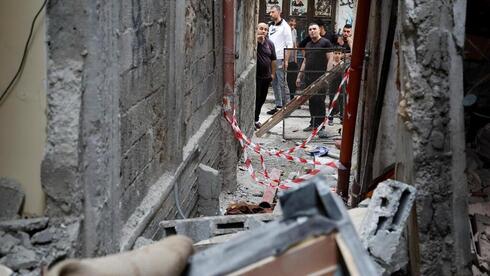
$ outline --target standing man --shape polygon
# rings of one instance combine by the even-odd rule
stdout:
[[[311,23],[308,27],[308,31],[311,41],[306,44],[305,49],[305,56],[296,81],[297,88],[301,85],[301,79],[304,77],[305,86],[308,86],[321,76],[327,71],[328,61],[332,58],[331,53],[326,50],[315,50],[321,48],[331,48],[332,44],[330,41],[320,36],[320,26],[316,23]],[[326,93],[313,95],[309,100],[309,107],[311,119],[308,127],[303,130],[308,132],[319,126],[324,121],[326,114],[326,104],[325,106]]]
[[[291,29],[287,22],[281,18],[281,8],[279,5],[275,5],[271,8],[270,15],[273,21],[269,29],[269,38],[274,44],[277,58],[276,63],[277,67],[275,77],[272,83],[275,99],[275,108],[266,113],[272,115],[274,114],[287,103],[285,76],[284,71],[287,69],[289,57],[289,50],[284,54],[284,48],[293,48]]]
[[[296,86],[295,81],[297,77],[299,67],[297,61],[297,50],[289,50],[290,54],[287,69],[287,89],[289,97],[292,101],[296,93]],[[293,48],[297,48],[297,41],[296,18],[292,17],[288,21],[289,27],[290,25],[292,35],[293,43]]]
[[[344,49],[345,52],[350,52],[352,48],[353,41],[352,36],[352,25],[348,24],[345,24],[342,31],[342,36],[339,36],[336,44]]]
[[[274,45],[271,40],[267,38],[268,30],[268,25],[264,23],[259,23],[257,26],[257,30],[256,34],[257,38],[257,59],[256,82],[256,92],[255,115],[255,128],[257,129],[261,127],[259,120],[259,116],[263,105],[265,102],[269,86],[271,82],[275,77],[276,63],[276,53]]]

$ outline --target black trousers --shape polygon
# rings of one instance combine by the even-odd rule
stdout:
[[[288,64],[287,73],[287,82],[290,95],[290,99],[293,99],[296,93],[296,80],[298,73],[299,72],[297,72],[299,68],[297,63],[293,62],[289,62]]]
[[[341,89],[341,94],[340,94],[336,104],[333,109],[330,117],[334,118],[333,117],[333,115],[339,113],[339,116],[342,121],[345,93],[345,84]],[[340,73],[330,84],[329,91],[329,97],[330,101],[329,108],[331,108],[332,101],[336,93],[341,82],[342,76]]]
[[[309,100],[309,109],[311,118],[310,125],[314,127],[318,127],[325,119],[326,113],[326,105],[325,103],[327,91],[323,90],[318,92],[318,94],[312,96]],[[305,79],[305,86],[307,87],[323,74],[316,74],[310,73],[310,75],[307,75]]]
[[[259,116],[261,112],[261,109],[266,100],[268,89],[272,80],[271,78],[267,79],[262,79],[256,78],[256,91],[255,112],[255,122],[259,121]]]

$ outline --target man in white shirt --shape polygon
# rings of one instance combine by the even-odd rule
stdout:
[[[271,8],[270,13],[271,19],[273,20],[272,24],[269,28],[269,39],[273,42],[275,47],[277,60],[276,61],[276,76],[272,83],[275,99],[275,108],[266,113],[271,115],[275,113],[287,103],[288,99],[286,89],[285,70],[287,69],[290,52],[288,51],[284,54],[284,49],[293,47],[291,28],[285,20],[281,18],[281,8],[279,5],[275,5]]]

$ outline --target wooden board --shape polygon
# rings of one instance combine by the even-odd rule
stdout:
[[[256,276],[285,275],[334,275],[338,265],[338,258],[335,238],[336,234],[331,234],[326,236],[322,236],[305,241],[290,249],[280,256],[267,258],[263,260],[231,273],[230,275],[252,275]]]
[[[344,62],[334,67],[304,89],[302,94],[295,97],[280,110],[263,123],[261,127],[255,133],[256,137],[260,137],[263,135],[273,127],[282,121],[286,117],[290,115],[293,111],[297,109],[303,104],[312,96],[317,94],[324,88],[337,76],[339,72],[343,72],[347,68],[348,64]]]

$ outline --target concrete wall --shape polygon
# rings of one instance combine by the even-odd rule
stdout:
[[[42,215],[44,208],[44,194],[41,189],[40,166],[43,154],[46,121],[45,110],[45,79],[46,75],[45,18],[43,11],[38,17],[33,33],[32,39],[22,73],[11,90],[10,94],[0,106],[0,176],[12,178],[19,182],[26,194],[23,213],[33,215]],[[32,20],[42,4],[42,0],[30,1],[22,1],[6,0],[0,2],[0,61],[0,93],[2,93],[14,76],[20,63]]]
[[[222,65],[222,1],[156,1],[125,1],[66,3],[51,1],[47,7],[48,27],[48,141],[42,169],[43,187],[48,196],[47,211],[50,216],[80,216],[84,217],[80,250],[83,255],[98,255],[131,248],[138,236],[156,237],[160,220],[177,218],[179,205],[184,216],[197,215],[198,187],[197,169],[201,163],[223,173],[219,180],[234,186],[236,166],[239,154],[236,142],[229,142],[232,147],[228,153],[225,144],[234,138],[227,133],[229,127],[222,118],[221,101],[223,90]],[[237,97],[242,99],[238,108],[253,108],[255,67],[253,30],[256,23],[256,2],[243,1],[239,13],[244,23],[239,32],[244,50],[237,65]],[[243,112],[240,121],[247,132],[251,131],[253,112]]]
[[[411,246],[411,250],[420,251],[420,264],[412,259],[412,269],[420,269],[421,275],[469,275],[469,234],[467,218],[465,167],[462,99],[463,95],[462,64],[462,50],[464,38],[465,1],[440,2],[426,1],[400,1],[398,12],[398,29],[394,42],[400,46],[397,51],[394,47],[386,91],[374,162],[374,177],[390,162],[397,162],[396,179],[412,184],[417,188],[416,208],[417,220],[412,226],[419,233],[411,232],[414,243],[419,244],[419,248]],[[381,4],[373,4],[374,10],[372,14],[378,16],[382,19],[377,31],[370,30],[370,39],[368,47],[371,52],[370,57],[377,56],[374,60],[370,59],[369,64],[381,62],[386,33],[389,14],[389,5]],[[365,87],[369,87],[372,82],[370,76]],[[376,20],[371,18],[370,24]]]

